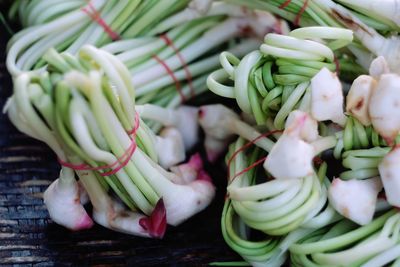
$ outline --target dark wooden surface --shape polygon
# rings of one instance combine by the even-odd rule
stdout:
[[[0,118],[0,266],[203,266],[214,261],[230,261],[239,259],[224,242],[220,230],[220,215],[222,208],[225,175],[221,168],[215,166],[209,168],[218,187],[217,197],[209,208],[178,227],[169,227],[163,240],[155,240],[140,238],[114,232],[97,225],[89,230],[78,232],[71,232],[57,225],[51,221],[41,199],[41,195],[51,181],[58,176],[59,167],[51,150],[43,144],[20,133],[12,126],[7,117],[1,113]],[[5,46],[9,37],[4,28],[0,25],[0,108],[2,109],[8,96],[12,94],[12,81],[5,68]]]

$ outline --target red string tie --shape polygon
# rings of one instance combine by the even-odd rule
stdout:
[[[274,134],[284,132],[281,130],[273,130],[275,131],[270,131],[260,135],[247,143],[234,152],[228,160],[227,164],[228,168],[228,179],[230,176],[230,165],[234,158],[240,153],[249,147],[262,138],[267,137]],[[231,182],[232,181],[239,176],[247,172],[257,166],[263,162],[264,162],[267,157],[268,156],[266,156],[262,158],[253,163],[249,166],[243,170],[238,173],[237,173],[231,178]]]
[[[173,42],[166,34],[164,34],[159,37],[167,44],[167,45],[173,49],[178,58],[182,65],[185,72],[188,83],[191,93],[191,97],[194,97],[195,95],[195,90],[192,81],[192,76],[185,59]]]
[[[132,136],[131,143],[127,150],[123,154],[121,157],[117,158],[117,160],[112,164],[95,167],[92,167],[85,163],[81,164],[73,164],[62,160],[58,158],[58,161],[62,166],[70,168],[74,170],[78,170],[83,171],[87,170],[94,171],[102,171],[108,169],[112,170],[104,172],[98,172],[102,176],[108,176],[112,175],[116,173],[128,164],[129,161],[136,150],[137,146],[135,139],[136,134],[139,127],[139,117],[137,113],[135,115],[135,127],[128,134]]]
[[[165,61],[160,58],[156,55],[151,56],[160,64],[161,64],[173,80],[175,82],[175,86],[181,98],[181,101],[182,103],[186,101],[185,95],[183,94],[180,81],[177,78],[171,68],[167,65]]]
[[[128,131],[127,130],[127,134],[133,137],[134,138],[136,134],[139,127],[140,122],[139,117],[137,113],[135,113],[134,124],[134,126],[132,130]]]
[[[298,13],[295,18],[294,23],[295,26],[299,26],[301,18],[306,9],[308,5],[309,0],[305,0],[303,4],[303,5]],[[287,0],[279,6],[279,9],[283,9],[287,7],[291,2],[291,0]]]
[[[120,35],[112,30],[111,28],[105,21],[101,16],[100,14],[95,8],[91,2],[88,2],[87,6],[83,7],[81,10],[85,13],[94,21],[100,25],[113,41],[122,39],[121,38]]]

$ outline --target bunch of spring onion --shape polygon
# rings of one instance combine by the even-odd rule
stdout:
[[[144,1],[140,0],[132,1],[125,1],[118,6],[118,1],[99,2],[84,0],[75,0],[66,2],[58,1],[34,0],[36,1],[24,0],[16,0],[12,5],[8,14],[10,19],[18,19],[23,27],[28,27],[43,24],[53,21],[69,13],[86,8],[88,4],[99,4],[98,12],[104,12],[99,15],[110,16],[110,21],[116,25],[121,25],[121,20],[125,26],[121,29],[133,31],[133,27],[130,23],[134,21],[141,21],[140,26],[142,29],[136,31],[143,35],[150,31],[154,31],[155,28],[165,27],[165,25],[178,24],[184,21],[193,19],[207,11],[212,2],[208,0],[204,1],[195,0],[193,1],[188,0],[182,1],[168,0],[163,3],[158,3],[158,1]],[[119,13],[124,18],[117,18],[111,15],[116,12],[120,12],[125,9],[124,13]],[[159,22],[168,17],[168,23],[161,23]],[[120,20],[119,24],[114,21]]]
[[[164,46],[166,42],[154,42],[156,38],[151,38],[171,30],[169,37],[173,39],[178,38],[178,44],[172,43],[177,48],[183,48],[191,43],[195,44],[198,37],[206,33],[214,26],[228,17],[237,18],[226,23],[217,28],[221,31],[225,27],[226,33],[216,37],[210,33],[210,44],[206,43],[206,47],[196,54],[187,59],[182,56],[187,62],[214,47],[217,47],[225,42],[236,37],[238,32],[243,33],[246,29],[255,32],[262,37],[277,20],[271,15],[265,15],[265,12],[255,12],[253,16],[247,16],[246,9],[224,3],[216,2],[211,5],[208,1],[193,0],[192,2],[171,0],[163,1],[110,1],[99,0],[89,2],[81,1],[87,4],[83,7],[53,18],[48,21],[27,27],[13,36],[8,45],[7,68],[12,75],[16,75],[22,71],[39,69],[45,64],[41,57],[48,49],[53,48],[60,52],[65,51],[72,54],[76,53],[82,45],[89,44],[99,47],[105,46],[113,41],[122,40],[129,40],[133,38],[147,36],[139,41],[129,42],[122,42],[118,45],[112,46],[111,51],[121,53],[133,50],[130,55],[122,56],[128,61],[130,66],[138,63],[138,57],[131,54],[146,41],[152,44],[143,54],[141,60],[145,60],[147,53],[153,53],[160,52]],[[47,1],[32,1],[32,3],[42,4],[46,11],[52,12],[52,4]],[[171,52],[165,52],[159,56],[170,56]],[[247,25],[248,20],[252,20],[251,26]],[[177,11],[186,6],[188,7],[180,12]],[[97,11],[95,19],[91,14]],[[197,21],[192,24],[184,24],[192,21]],[[204,25],[204,20],[210,21]],[[188,50],[193,53],[193,48]]]
[[[141,119],[139,110],[136,112],[135,93],[128,69],[115,56],[92,46],[87,45],[80,49],[78,56],[51,50],[43,56],[47,64],[46,70],[40,73],[34,72],[24,72],[14,78],[14,93],[7,103],[6,110],[10,119],[17,128],[28,135],[44,142],[55,152],[62,166],[60,177],[51,184],[44,194],[44,200],[51,218],[56,222],[70,229],[77,230],[91,227],[93,223],[80,202],[81,198],[76,176],[93,205],[93,219],[98,223],[109,228],[131,234],[150,237],[162,237],[167,224],[177,225],[203,209],[210,203],[214,194],[214,187],[208,175],[203,169],[201,157],[193,155],[187,163],[177,164],[185,159],[185,150],[182,137],[178,128],[170,124],[164,135],[156,136]],[[192,111],[183,109],[173,111],[157,108],[160,117],[165,113],[184,121],[192,119]],[[197,126],[187,123],[185,128]]]
[[[326,227],[320,227],[316,229],[307,229],[295,231],[292,236],[298,235],[296,241],[290,245],[291,265],[296,266],[383,266],[392,262],[394,267],[399,264],[400,253],[398,245],[398,237],[400,232],[399,213],[394,209],[387,211],[392,207],[399,207],[398,167],[400,162],[400,155],[396,144],[400,130],[396,113],[400,111],[397,104],[400,76],[391,72],[383,58],[377,58],[372,63],[370,70],[370,75],[362,75],[354,81],[346,98],[346,110],[348,116],[343,130],[335,131],[338,141],[337,145],[334,150],[334,156],[338,159],[342,159],[343,166],[351,170],[341,173],[338,178],[334,178],[328,190],[329,204],[340,214],[346,218]]]
[[[229,176],[226,201],[221,221],[223,235],[228,245],[254,266],[280,266],[285,260],[288,250],[292,260],[299,256],[303,262],[297,266],[311,266],[306,255],[296,255],[301,253],[310,254],[297,249],[300,243],[322,230],[331,232],[329,236],[332,240],[322,242],[324,249],[318,243],[312,246],[318,252],[338,252],[337,249],[344,250],[330,256],[324,263],[335,266],[336,256],[342,255],[338,263],[343,265],[346,261],[357,266],[375,256],[379,256],[375,261],[387,263],[398,257],[397,247],[395,247],[399,229],[392,229],[394,222],[388,224],[388,229],[378,233],[393,211],[379,219],[380,214],[391,207],[384,199],[378,200],[377,195],[383,189],[379,177],[365,180],[343,181],[337,177],[332,183],[325,177],[327,165],[312,164],[314,155],[324,148],[318,146],[329,139],[320,137],[311,143],[311,151],[307,149],[307,139],[315,135],[317,125],[308,114],[294,110],[289,116],[285,129],[274,145],[272,139],[273,132],[262,134],[233,115],[230,124],[219,116],[218,121],[236,126],[231,127],[237,129],[235,133],[251,141],[246,144],[241,137],[230,147],[227,157],[228,172]],[[201,107],[200,121],[207,130],[213,119],[205,114],[217,114],[216,106]],[[336,233],[334,224],[352,226]],[[295,177],[308,169],[309,175],[302,178]],[[396,165],[385,167],[385,172],[393,172]],[[259,147],[247,153],[247,150],[253,143]],[[398,194],[398,190],[389,188],[388,192]],[[356,246],[361,239],[366,244],[360,247]],[[267,172],[257,165],[263,162]],[[345,234],[352,228],[355,233]],[[398,224],[397,214],[393,220]],[[390,256],[381,256],[382,251]],[[224,110],[226,119],[228,110]],[[215,133],[218,127],[213,126]],[[357,224],[366,226],[357,227]],[[334,147],[335,141],[330,147]]]
[[[390,72],[390,68],[383,57],[376,58],[370,67],[370,76],[362,75],[355,80],[346,98],[346,115],[343,110],[344,100],[342,85],[336,74],[331,72],[327,63],[310,60],[313,52],[321,57],[323,45],[317,50],[318,42],[293,38],[289,36],[302,33],[309,38],[328,36],[333,32],[340,33],[339,29],[310,27],[293,31],[277,50],[269,43],[261,45],[260,50],[265,52],[264,61],[271,60],[275,65],[261,68],[263,61],[256,57],[256,51],[239,60],[228,53],[221,54],[222,69],[211,74],[207,82],[211,90],[222,96],[235,98],[245,115],[246,122],[232,111],[222,106],[205,106],[200,108],[199,121],[206,133],[205,145],[211,158],[223,150],[235,134],[241,136],[230,148],[227,156],[228,174],[227,198],[222,218],[222,229],[226,242],[247,261],[256,266],[280,266],[288,250],[294,266],[309,266],[321,264],[336,266],[336,256],[341,258],[339,265],[346,261],[358,266],[364,263],[374,266],[378,262],[389,263],[400,256],[396,245],[399,232],[398,219],[392,210],[381,217],[382,212],[399,205],[398,168],[400,161],[400,149],[395,145],[400,129],[397,115],[400,110],[398,93],[400,81],[400,76]],[[327,163],[318,166],[315,156],[331,148],[336,159],[342,160],[343,166],[351,169],[331,181],[326,178]],[[289,82],[299,80],[285,96],[282,91],[275,93],[276,103],[273,97],[268,98],[268,84],[280,84],[282,75],[287,75],[283,81]],[[265,118],[258,119],[254,111],[263,112],[268,105],[273,105],[275,111],[266,110]],[[263,240],[254,239],[254,232],[263,232]],[[298,248],[314,242],[311,250],[302,250]],[[249,91],[244,93],[239,90],[244,83],[248,84]],[[253,144],[260,147],[247,154],[246,150]],[[268,34],[265,39],[270,42],[275,38],[274,34]],[[291,66],[291,72],[280,73],[287,65]],[[384,189],[385,197],[379,200],[378,195]],[[314,73],[308,77],[303,76],[306,71]],[[262,90],[266,90],[267,97],[262,98]],[[341,39],[330,42],[344,44]],[[247,100],[251,109],[244,109]],[[245,72],[245,78],[236,78]],[[352,228],[355,234],[346,234]],[[303,66],[314,66],[314,70]],[[299,90],[301,83],[305,88]],[[262,163],[264,168],[256,167]],[[250,143],[244,144],[243,138]],[[274,121],[268,124],[268,118]],[[227,85],[230,78],[232,85]],[[325,33],[318,36],[316,32]]]
[[[145,1],[138,0],[120,1],[93,0],[88,2],[84,0],[63,2],[59,1],[26,1],[22,0],[15,2],[12,12],[19,10],[20,19],[25,28],[13,36],[8,45],[8,51],[7,66],[10,73],[14,76],[24,70],[37,69],[43,65],[42,56],[47,50],[54,47],[58,51],[66,51],[74,55],[84,44],[90,44],[98,47],[109,43],[114,40],[133,38],[139,36],[155,36],[182,22],[192,20],[187,15],[182,17],[181,13],[185,13],[186,8],[192,10],[192,12],[202,14],[207,11],[210,1],[200,4],[195,0],[192,5],[189,0]],[[157,28],[159,31],[154,32]]]
[[[253,126],[243,121],[232,111],[221,105],[209,105],[200,107],[199,116],[199,121],[208,136],[228,140],[234,135],[242,137],[231,145],[227,156],[228,176],[227,198],[222,219],[222,229],[226,242],[247,261],[256,266],[279,266],[284,262],[289,245],[297,239],[284,241],[285,236],[308,224],[312,228],[325,226],[332,221],[337,220],[338,216],[331,206],[327,204],[327,200],[329,181],[325,180],[326,164],[319,166],[313,164],[313,158],[321,152],[334,147],[337,140],[332,136],[322,137],[318,136],[317,122],[306,113],[298,110],[291,112],[284,131],[269,131],[267,127],[262,127],[260,131]],[[254,239],[254,232],[262,232],[264,237],[261,241]],[[247,148],[254,144],[259,148],[247,153]],[[288,149],[290,149],[291,156],[284,156]],[[264,168],[258,167],[264,161]],[[269,174],[263,174],[266,168]],[[244,139],[250,141],[246,145]],[[265,130],[267,134],[260,134]]]
[[[335,71],[338,67],[333,51],[351,42],[353,33],[349,30],[329,27],[307,27],[294,30],[287,35],[283,35],[272,33],[266,35],[260,48],[248,54],[240,60],[229,52],[221,53],[220,60],[222,68],[212,73],[207,80],[207,85],[212,92],[223,97],[235,99],[239,107],[243,112],[252,116],[258,125],[266,125],[272,130],[282,130],[289,113],[295,109],[310,111],[317,120],[331,120],[342,125],[346,122],[343,114],[334,110],[342,105],[343,97],[340,88],[331,92],[332,96],[324,101],[320,101],[318,105],[310,106],[311,101],[321,98],[330,88],[312,91],[311,80],[322,68],[326,68],[325,75],[329,75],[327,70]],[[205,144],[210,158],[214,158],[219,152],[214,145]],[[322,43],[321,39],[331,40],[327,44]],[[349,67],[357,71],[357,66],[349,65]],[[328,107],[332,111],[325,112]],[[340,97],[333,101],[335,96]],[[212,143],[217,143],[217,139]],[[345,63],[341,64],[342,68]]]
[[[384,56],[393,72],[400,73],[400,41],[398,37],[398,33],[400,29],[400,22],[398,14],[399,10],[399,4],[397,0],[387,1],[370,0],[366,1],[358,0],[354,1],[344,0],[291,0],[287,1],[283,0],[275,0],[271,1],[261,0],[246,1],[240,0],[227,0],[227,2],[243,5],[253,8],[262,10],[266,10],[298,25],[302,27],[317,25],[336,27],[342,27],[353,30],[357,41],[348,47],[357,58],[359,64],[367,69],[373,59],[378,56]]]

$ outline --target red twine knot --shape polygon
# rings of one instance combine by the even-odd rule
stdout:
[[[91,2],[89,2],[85,8],[84,6],[81,10],[85,13],[94,21],[100,25],[113,41],[119,40],[121,39],[120,35],[112,30],[111,28],[105,21],[101,16],[100,14],[95,8]]]
[[[139,117],[137,113],[135,113],[135,125],[132,131],[128,132],[131,137],[131,143],[127,150],[123,154],[122,156],[117,159],[114,163],[107,165],[100,166],[96,167],[92,167],[85,163],[81,164],[73,164],[62,160],[58,158],[58,161],[62,166],[81,171],[85,170],[96,171],[103,171],[108,169],[112,170],[104,172],[98,172],[102,176],[108,176],[112,175],[116,173],[128,164],[137,147],[135,139],[137,131],[139,127]]]

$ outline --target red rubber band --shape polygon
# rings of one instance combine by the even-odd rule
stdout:
[[[293,22],[295,26],[299,26],[301,17],[302,15],[305,11],[308,5],[308,1],[310,0],[305,0],[304,3],[299,12],[296,16],[294,22]],[[287,0],[279,6],[279,9],[283,9],[287,7],[291,2],[293,0]]]
[[[264,162],[267,157],[266,155],[265,157],[261,158],[255,162],[253,163],[249,166],[238,173],[235,174],[232,179],[233,180],[237,177],[247,172],[255,167],[261,163]]]
[[[309,0],[305,0],[304,3],[296,17],[294,22],[295,26],[299,26],[301,17],[305,11],[308,5]]]
[[[135,137],[137,131],[139,127],[140,122],[138,113],[136,111],[135,116],[135,120],[133,129],[127,132],[128,134],[129,135]]]
[[[228,178],[231,180],[232,180],[238,176],[250,170],[259,164],[260,164],[261,159],[257,161],[237,174],[234,175],[232,179],[229,178],[230,176],[230,165],[232,161],[238,154],[257,142],[259,139],[270,136],[271,135],[277,133],[281,133],[284,131],[282,130],[273,130],[275,131],[270,131],[260,135],[254,139],[250,141],[244,145],[234,152],[228,160],[227,164],[228,168]],[[267,158],[266,157],[262,159],[264,160]]]
[[[291,2],[291,0],[286,0],[284,3],[279,6],[279,9],[283,9],[287,7]]]
[[[167,72],[171,77],[175,83],[176,88],[181,98],[181,101],[182,103],[186,101],[186,99],[182,91],[181,84],[179,80],[177,78],[174,73],[171,69],[166,63],[166,62],[161,59],[156,55],[151,56],[160,64],[164,67]]]
[[[92,167],[88,165],[83,163],[83,164],[76,165],[68,162],[66,162],[58,158],[58,161],[62,166],[70,168],[74,170],[79,170],[86,171],[84,170],[98,171],[106,169],[111,169],[115,167],[117,168],[112,170],[108,172],[100,173],[101,176],[108,176],[114,174],[120,170],[122,168],[126,166],[137,147],[136,143],[133,139],[131,143],[131,144],[121,157],[117,159],[117,161],[112,164],[95,167]]]
[[[130,146],[128,148],[123,154],[122,156],[118,158],[114,163],[107,165],[92,167],[85,163],[77,165],[64,161],[58,158],[58,161],[62,166],[70,168],[74,170],[83,170],[99,171],[107,169],[112,169],[112,170],[105,172],[98,173],[102,176],[108,176],[112,175],[116,173],[120,170],[127,165],[137,147],[135,139],[136,132],[139,127],[139,117],[137,113],[135,115],[135,126],[132,131],[128,133],[132,137]]]
[[[118,165],[119,163],[119,166],[112,170],[108,172],[100,173],[101,176],[108,176],[112,175],[116,173],[121,169],[127,165],[131,158],[137,147],[135,140],[133,138],[130,146],[127,151],[125,151],[122,157],[118,158],[116,162],[114,162],[111,166],[111,168],[114,168],[113,164],[114,165]],[[127,157],[124,159],[122,158]]]
[[[163,40],[164,40],[166,44],[172,48],[180,61],[182,65],[185,72],[188,83],[191,93],[191,97],[194,97],[195,95],[195,90],[192,81],[192,76],[190,72],[187,64],[184,58],[177,47],[176,47],[171,39],[165,34],[164,34],[159,37]]]
[[[87,6],[82,8],[81,10],[89,16],[94,21],[100,25],[113,41],[122,39],[121,38],[120,35],[112,30],[111,28],[102,18],[100,14],[95,8],[90,1],[89,1]]]

